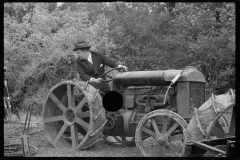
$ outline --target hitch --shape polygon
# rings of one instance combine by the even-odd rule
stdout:
[[[23,157],[30,157],[30,153],[28,139],[29,141],[30,136],[25,133],[29,133],[29,129],[31,118],[33,104],[32,102],[29,106],[27,115],[26,116],[26,117],[23,130],[23,135],[21,137],[22,141]]]
[[[21,138],[22,140],[23,153],[23,157],[30,157],[29,145],[28,141],[30,137],[29,135],[24,134],[24,136],[23,134]]]

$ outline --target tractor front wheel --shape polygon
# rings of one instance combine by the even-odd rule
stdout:
[[[149,113],[144,116],[140,121],[136,129],[135,136],[136,145],[143,157],[159,157],[172,156],[177,157],[182,155],[183,151],[184,144],[185,138],[186,131],[188,125],[186,121],[179,115],[174,112],[167,110],[161,109],[163,110],[156,110]]]

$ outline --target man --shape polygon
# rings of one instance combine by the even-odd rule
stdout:
[[[106,65],[112,68],[121,67],[127,70],[127,67],[120,64],[111,60],[104,55],[105,54],[90,51],[91,46],[90,45],[90,44],[85,41],[80,41],[82,42],[77,43],[72,51],[76,51],[78,57],[75,62],[76,68],[76,70],[79,74],[80,78],[84,81],[89,81],[89,84],[103,92],[107,93],[110,89],[109,84],[107,83],[102,82],[102,76],[105,72],[105,65]]]
[[[12,94],[9,93],[7,74],[7,67],[4,66],[4,98],[3,96],[4,100],[4,105],[5,109],[4,114],[4,120],[6,117],[6,113],[8,117],[9,116],[10,116],[9,118],[11,117],[11,113],[14,113],[20,121],[20,116],[18,110],[14,101],[13,100]]]

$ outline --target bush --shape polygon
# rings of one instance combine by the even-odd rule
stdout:
[[[31,103],[36,102],[37,106],[34,105],[33,109],[32,110],[32,114],[35,115],[42,115],[42,112],[46,97],[50,91],[51,89],[51,87],[47,87],[46,85],[39,87],[39,89],[35,92],[36,93],[28,96],[25,96],[25,97],[22,103],[21,104],[22,108],[20,108],[24,111],[28,111],[28,108]]]

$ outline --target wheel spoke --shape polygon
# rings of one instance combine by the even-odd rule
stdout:
[[[59,108],[63,111],[65,110],[65,106],[61,103],[53,93],[51,93],[50,96],[51,99],[56,103]]]
[[[180,125],[176,122],[167,132],[166,132],[167,137],[168,136]]]
[[[149,134],[150,135],[155,138],[156,137],[156,133],[155,133],[152,131],[144,127],[142,127],[141,130]]]
[[[68,107],[72,107],[73,109],[75,106],[75,99],[73,91],[75,90],[71,89],[71,85],[69,83],[67,86],[68,101]]]
[[[76,105],[75,112],[78,112],[78,110],[82,109],[83,105],[87,102],[87,98],[85,96],[77,106]]]
[[[56,145],[63,134],[65,130],[66,130],[68,126],[65,124],[64,124],[59,132],[56,137],[53,143]]]
[[[226,115],[222,115],[221,120],[223,121],[224,127],[224,132],[227,133],[229,132],[229,126],[227,122],[227,120],[225,116]]]
[[[71,129],[71,133],[72,143],[72,147],[73,149],[77,147],[78,143],[78,128],[76,124],[75,124],[70,127]]]
[[[184,138],[183,134],[179,134],[174,136],[169,136],[169,140],[170,142],[177,141],[182,141]]]
[[[151,121],[154,128],[156,134],[160,134],[160,133],[155,120],[154,118],[151,118]]]
[[[52,122],[60,121],[63,120],[63,116],[61,114],[60,116],[50,117],[52,118],[47,118],[43,119],[44,124],[45,123]]]
[[[87,133],[90,127],[89,124],[84,121],[81,119],[77,117],[76,116],[76,121]]]

